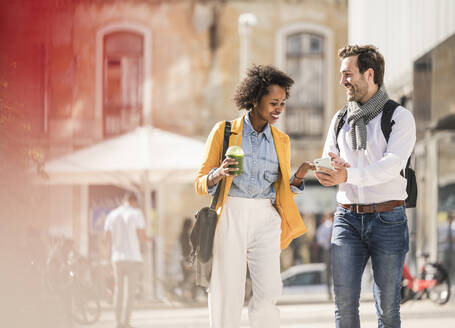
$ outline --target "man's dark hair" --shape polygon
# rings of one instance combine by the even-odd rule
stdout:
[[[126,192],[124,196],[124,200],[129,202],[129,203],[133,201],[138,202],[138,199],[135,193],[133,192]]]
[[[239,110],[243,109],[250,110],[254,107],[254,103],[258,103],[264,95],[268,94],[268,87],[275,84],[283,88],[286,93],[286,98],[289,98],[289,91],[294,82],[294,80],[285,73],[270,65],[263,66],[261,65],[253,65],[247,72],[247,76],[241,81],[237,87],[234,99],[234,101]]]
[[[383,80],[385,67],[384,59],[375,46],[371,45],[366,45],[362,46],[356,45],[348,45],[338,50],[338,55],[341,60],[342,59],[353,56],[357,56],[357,63],[360,73],[364,73],[367,69],[372,68],[374,72],[374,83],[380,86],[383,84]]]

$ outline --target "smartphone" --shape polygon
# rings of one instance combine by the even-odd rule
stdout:
[[[323,167],[331,170],[335,170],[334,169],[331,163],[331,158],[329,157],[324,157],[326,158],[322,158],[316,159],[313,161],[315,166],[318,171],[320,167]]]

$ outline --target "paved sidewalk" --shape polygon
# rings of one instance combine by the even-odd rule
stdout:
[[[172,307],[164,304],[148,309],[142,304],[141,308],[134,311],[132,323],[135,328],[176,328],[180,327],[191,328],[209,328],[208,311],[206,307]],[[455,302],[450,302],[442,307],[425,300],[410,302],[402,306],[402,328],[426,328],[430,327],[445,328],[455,328]],[[327,303],[280,305],[281,317],[281,328],[334,328],[334,304]],[[377,320],[374,303],[370,301],[361,302],[360,311],[362,328],[377,328]],[[99,322],[90,327],[94,328],[115,328],[115,323],[113,311],[109,310],[103,312]],[[243,308],[241,328],[249,327],[247,309]],[[78,328],[84,327],[75,325]]]

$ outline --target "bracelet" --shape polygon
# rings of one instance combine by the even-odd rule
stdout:
[[[299,180],[303,180],[304,178],[303,176],[302,178],[298,177],[296,174],[293,176]]]
[[[216,185],[214,176],[213,175],[215,171],[212,172],[208,175],[207,180],[212,182],[214,186],[215,185]]]

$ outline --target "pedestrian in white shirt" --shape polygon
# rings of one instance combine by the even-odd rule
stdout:
[[[337,196],[338,207],[335,213],[331,243],[332,264],[335,299],[335,319],[337,328],[360,328],[359,313],[359,303],[361,279],[367,261],[371,258],[374,278],[373,290],[378,316],[378,327],[396,328],[401,326],[400,313],[400,288],[403,265],[408,246],[408,229],[404,201],[407,197],[406,188],[406,180],[400,173],[405,167],[416,140],[415,120],[412,114],[400,105],[393,111],[391,132],[387,142],[381,127],[381,120],[384,108],[395,102],[389,99],[383,83],[384,67],[384,58],[374,46],[349,45],[339,50],[341,79],[339,84],[346,89],[348,103],[344,123],[337,134],[337,119],[339,111],[332,120],[323,151],[323,156],[330,156],[335,170],[320,168],[316,175],[321,184],[325,186],[339,185]]]
[[[332,278],[331,269],[331,263],[330,244],[332,231],[333,219],[333,213],[325,213],[321,222],[316,231],[316,242],[320,247],[322,251],[322,257],[323,261],[326,265],[325,271],[326,275],[326,283],[328,295],[329,299],[332,300],[332,286],[331,282]]]
[[[134,193],[127,193],[125,196],[125,203],[111,211],[107,216],[104,229],[105,229],[107,242],[111,251],[115,280],[115,294],[114,299],[117,328],[131,328],[130,321],[136,288],[139,276],[142,269],[143,260],[140,248],[140,241],[146,241],[145,230],[145,221],[143,215],[138,207],[138,199]],[[124,290],[125,282],[127,283],[126,303],[123,307],[124,299]]]

